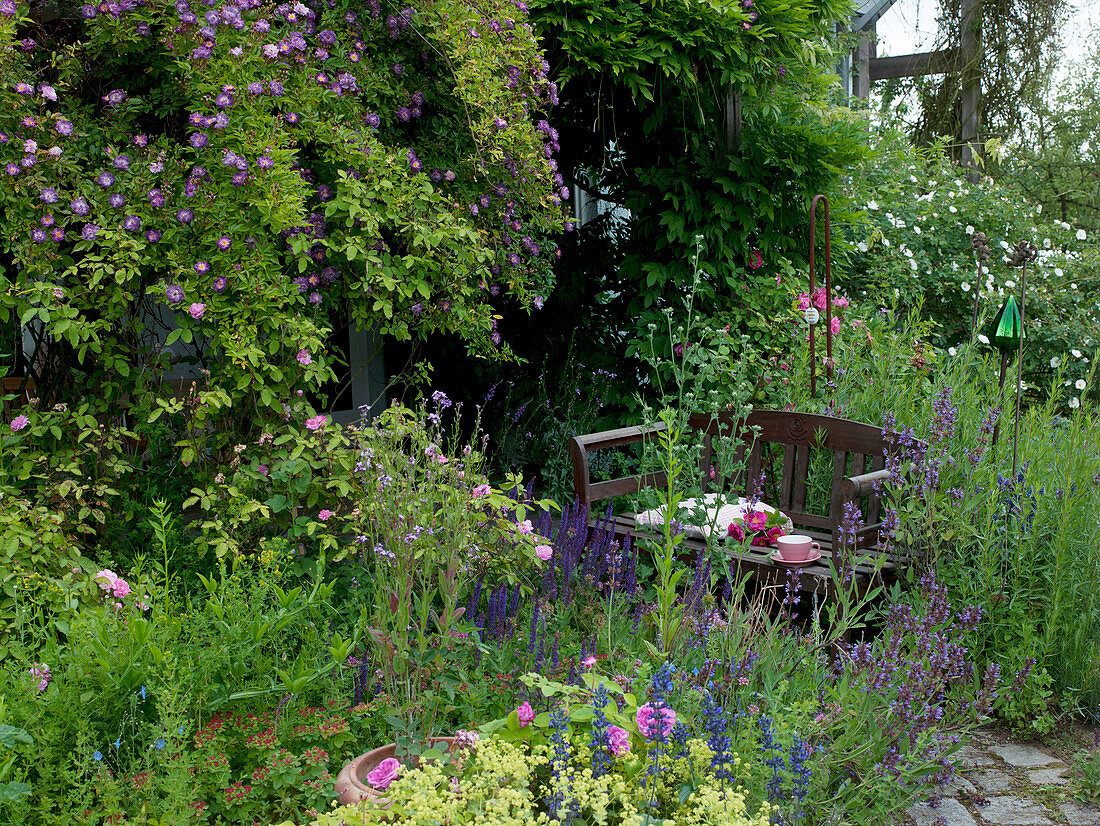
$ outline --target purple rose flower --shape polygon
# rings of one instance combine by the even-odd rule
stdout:
[[[141,225],[141,220],[139,216],[131,215],[124,218],[122,225],[124,229],[130,232],[136,232],[140,231]]]
[[[13,162],[6,164],[5,169],[8,175],[14,177],[19,175],[21,171],[21,167]]]
[[[45,187],[40,190],[40,199],[43,203],[50,204],[56,203],[59,198],[57,189],[52,187]]]
[[[72,134],[74,128],[72,123],[66,119],[62,119],[57,121],[55,129],[61,136],[68,136]]]
[[[126,98],[126,92],[121,89],[113,89],[102,99],[112,107],[122,104]]]
[[[202,303],[192,303],[187,310],[193,319],[198,320],[202,318],[206,309],[206,305]]]
[[[162,236],[162,234],[159,230],[151,229],[146,232],[146,238],[149,243],[157,243]]]
[[[190,135],[190,143],[193,148],[200,149],[205,147],[208,143],[209,138],[207,134],[203,132],[198,132]]]
[[[193,219],[194,215],[191,209],[183,208],[178,210],[176,214],[177,220],[181,223],[190,223]]]
[[[90,211],[90,206],[87,200],[82,197],[78,197],[70,202],[70,207],[75,215],[82,217],[88,215]]]
[[[98,175],[96,180],[99,186],[103,188],[108,188],[115,183],[115,176],[108,171],[103,171]]]
[[[364,119],[365,124],[376,130],[380,125],[380,117],[377,113],[367,113]]]
[[[222,276],[218,276],[213,280],[212,285],[215,292],[220,293],[224,292],[228,285],[228,281],[226,277]]]
[[[230,237],[226,236],[222,236],[217,240],[216,245],[220,251],[224,251],[229,249],[232,245],[232,241]]]
[[[66,234],[65,230],[61,227],[55,227],[50,233],[51,237],[55,242],[59,242],[64,240]]]
[[[113,159],[113,164],[117,169],[125,171],[129,169],[131,165],[131,160],[127,154],[120,154]]]
[[[164,207],[166,203],[166,199],[163,192],[160,188],[153,188],[148,193],[148,198],[151,205],[155,208],[160,208]]]
[[[166,287],[166,297],[168,301],[174,304],[180,303],[184,298],[184,291],[179,285],[170,285]]]
[[[192,266],[195,272],[200,275],[206,274],[210,269],[210,264],[205,261],[198,261]]]
[[[268,84],[268,88],[272,95],[276,97],[282,97],[285,91],[283,85],[277,81],[271,80]]]
[[[31,231],[31,238],[36,243],[44,243],[48,238],[48,234],[44,229],[36,228]]]
[[[255,81],[250,83],[247,88],[250,94],[259,95],[263,93],[264,87],[262,82]]]
[[[12,0],[0,0],[0,15],[9,16],[15,16],[17,12],[17,4]]]
[[[100,230],[99,226],[93,223],[89,223],[84,226],[81,233],[83,238],[89,241],[94,240]]]
[[[119,193],[113,193],[108,197],[108,202],[111,207],[117,209],[122,208],[125,204],[125,197]]]

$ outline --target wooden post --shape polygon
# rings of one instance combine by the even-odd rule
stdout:
[[[876,32],[875,26],[873,23],[868,29],[861,31],[854,62],[856,73],[853,89],[855,97],[866,101],[869,97],[871,77],[870,72],[870,61],[874,57],[875,49],[874,37]]]

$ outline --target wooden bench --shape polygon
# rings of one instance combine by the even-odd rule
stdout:
[[[724,493],[734,497],[763,482],[759,500],[784,512],[792,521],[798,534],[809,535],[822,546],[822,560],[799,569],[799,587],[801,591],[828,594],[834,589],[830,561],[838,542],[846,503],[858,503],[863,521],[856,540],[858,551],[849,552],[855,581],[862,590],[877,581],[891,582],[906,560],[891,557],[879,551],[879,534],[882,528],[881,483],[890,478],[884,464],[898,441],[887,438],[880,428],[864,423],[820,415],[771,410],[754,410],[744,421],[728,413],[692,414],[687,427],[702,440],[698,484],[702,491]],[[635,493],[646,487],[662,487],[667,483],[663,470],[597,482],[591,480],[590,455],[601,450],[652,441],[666,429],[662,423],[646,427],[630,427],[573,437],[567,443],[573,464],[576,499],[590,507],[600,501]],[[744,551],[731,544],[731,573],[746,574],[764,584],[785,583],[788,568],[771,560],[774,548],[750,547]],[[832,453],[827,508],[822,512],[808,504],[811,491],[811,469]],[[744,461],[744,471],[731,479],[721,478],[715,459],[718,438],[733,440],[736,444],[735,465]],[[635,514],[627,513],[611,518],[617,534],[647,536],[646,531],[635,529]],[[682,546],[692,552],[706,548],[705,539],[685,537]]]

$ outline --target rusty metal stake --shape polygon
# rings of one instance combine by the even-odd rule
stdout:
[[[811,201],[809,220],[809,287],[810,305],[813,309],[814,296],[816,287],[816,215],[818,203],[824,201],[824,217],[825,239],[824,245],[825,261],[825,324],[826,352],[825,366],[827,379],[832,379],[833,373],[831,315],[832,302],[831,261],[831,229],[828,198],[823,194],[817,194]],[[816,357],[815,324],[809,324],[810,357],[810,371],[811,397],[816,397]]]

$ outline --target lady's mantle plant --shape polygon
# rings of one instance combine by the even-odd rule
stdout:
[[[504,353],[490,301],[503,293],[526,305],[549,289],[549,265],[565,191],[555,169],[556,133],[538,113],[557,99],[520,3],[435,0],[402,8],[342,2],[298,3],[114,0],[63,9],[54,20],[44,6],[6,0],[0,10],[0,164],[4,209],[0,215],[0,323],[22,325],[39,350],[29,368],[38,386],[39,407],[92,398],[92,415],[107,424],[127,402],[159,388],[172,361],[191,362],[205,378],[187,403],[162,392],[161,407],[187,413],[183,461],[209,454],[235,425],[283,418],[283,402],[294,390],[315,388],[331,376],[323,346],[336,313],[398,340],[452,332],[481,354]]]

